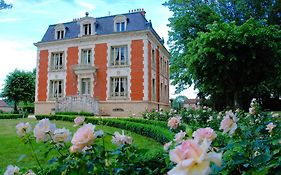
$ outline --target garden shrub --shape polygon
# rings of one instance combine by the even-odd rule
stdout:
[[[82,111],[80,112],[56,112],[56,115],[74,115],[89,116],[96,116],[94,115],[96,114]]]
[[[0,113],[0,119],[11,119],[24,118],[25,116],[21,114],[12,114],[4,113]]]

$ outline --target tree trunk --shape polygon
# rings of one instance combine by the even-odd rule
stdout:
[[[19,113],[18,110],[17,103],[19,103],[15,101],[14,104],[14,113]]]

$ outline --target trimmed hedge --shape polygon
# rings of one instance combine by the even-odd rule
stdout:
[[[22,114],[4,114],[0,113],[0,119],[11,119],[24,118],[24,115]]]
[[[84,111],[80,112],[56,112],[56,115],[74,115],[89,116],[95,116],[95,114],[94,113],[82,112]]]
[[[131,121],[122,120],[118,119],[110,119],[106,118],[106,119],[86,117],[86,121],[95,124],[100,125],[104,125],[123,129],[151,138],[163,144],[168,142],[173,139],[173,135],[169,130],[159,126],[151,124],[151,125],[147,124],[139,123]],[[73,122],[76,116],[58,115],[36,115],[37,120],[38,119],[48,118],[51,120],[58,120],[69,121]]]
[[[164,128],[168,128],[167,123],[168,122],[162,121],[150,120],[138,118],[121,118],[117,120],[119,120],[128,121],[138,123],[148,124],[150,125],[159,126]]]

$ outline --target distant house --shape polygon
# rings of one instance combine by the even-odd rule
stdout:
[[[195,108],[199,105],[197,105],[200,101],[200,99],[186,99],[183,106],[185,108],[189,108],[190,107]]]
[[[169,108],[169,53],[163,44],[164,42],[154,30],[150,21],[145,18],[145,11],[143,9],[123,14],[95,18],[86,13],[86,16],[69,22],[50,25],[41,41],[35,44],[38,50],[37,63],[37,73],[35,103],[35,114],[47,114],[56,111],[81,111],[90,112],[102,115],[127,116],[133,113],[140,114],[147,109]]]
[[[14,109],[8,105],[5,101],[1,100],[0,101],[0,111],[6,112],[10,112]]]

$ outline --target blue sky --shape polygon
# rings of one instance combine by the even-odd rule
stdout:
[[[168,18],[172,16],[172,14],[168,9],[162,5],[166,0],[85,0],[5,0],[5,2],[13,4],[13,9],[0,10],[0,89],[3,89],[4,80],[7,74],[15,69],[26,70],[32,70],[36,65],[36,48],[33,43],[40,41],[48,27],[47,25],[72,21],[73,18],[85,16],[85,12],[89,12],[90,16],[97,17],[126,13],[130,10],[139,8],[143,8],[146,12],[146,19],[151,20],[154,28],[161,37],[164,37],[166,43],[168,39]],[[190,89],[181,93],[191,98],[195,98],[194,90]],[[170,94],[174,98],[174,89],[172,86]]]

